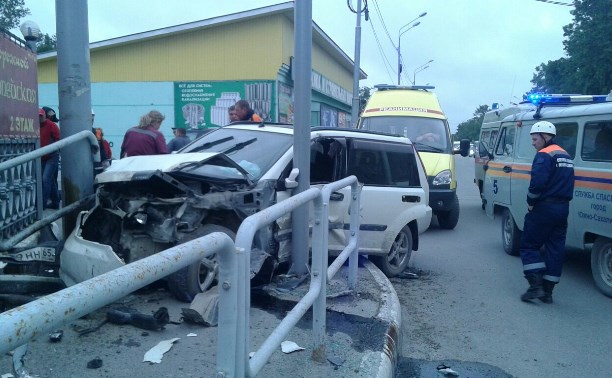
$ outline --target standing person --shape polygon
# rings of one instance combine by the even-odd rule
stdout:
[[[167,144],[167,148],[169,153],[177,151],[187,145],[191,140],[186,134],[186,128],[178,128],[174,127],[176,128],[172,128],[174,136],[174,138]]]
[[[525,277],[530,285],[527,291],[521,296],[521,300],[526,301],[537,298],[546,303],[552,303],[552,292],[555,285],[559,282],[563,264],[569,207],[569,202],[572,198],[574,185],[574,171],[572,157],[553,141],[556,134],[556,127],[548,121],[539,121],[534,124],[530,131],[532,144],[537,151],[532,164],[531,173],[531,179],[527,196],[528,212],[525,217],[524,230],[522,237],[520,252]],[[539,249],[544,245],[545,253],[541,254]]]
[[[43,209],[48,208],[58,209],[60,201],[57,185],[57,181],[59,160],[59,151],[54,152],[41,157],[42,187],[42,201]],[[44,107],[39,110],[40,134],[40,146],[44,147],[60,140],[60,131],[58,126],[52,119],[57,120],[56,113],[50,108],[46,108],[50,110],[46,112]]]
[[[240,119],[237,114],[235,105],[231,105],[228,109],[228,114],[230,123],[232,122],[239,121]]]
[[[120,158],[132,156],[146,155],[167,154],[168,152],[165,139],[163,135],[159,130],[165,118],[163,114],[156,110],[152,110],[140,118],[139,125],[131,128],[125,134],[121,148]]]
[[[261,122],[264,120],[258,115],[250,108],[250,104],[245,100],[238,100],[235,105],[235,109],[237,116],[241,121],[246,121]]]
[[[104,166],[105,162],[110,159],[106,150],[100,136],[98,134],[98,129],[94,128],[93,126],[95,119],[95,113],[92,107],[91,114],[92,132],[96,137],[98,141],[98,144],[100,156],[100,162],[94,162],[94,177],[99,173],[103,171],[105,167]]]

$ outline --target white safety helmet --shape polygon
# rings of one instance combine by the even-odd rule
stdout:
[[[530,134],[542,133],[547,134],[556,135],[556,127],[551,122],[547,121],[538,121],[533,125],[531,129]]]

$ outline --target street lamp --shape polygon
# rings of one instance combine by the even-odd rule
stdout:
[[[400,85],[401,76],[400,78],[400,76],[402,71],[401,58],[401,37],[404,33],[420,24],[420,22],[415,22],[413,25],[413,22],[427,15],[427,12],[423,12],[417,17],[401,27],[398,32],[398,45],[397,49],[398,57],[398,85]],[[407,29],[403,30],[401,30],[405,28]],[[405,27],[410,26],[407,28]]]
[[[38,41],[40,34],[40,30],[38,26],[35,22],[31,21],[26,21],[20,26],[20,30],[25,39],[28,46],[35,53],[37,48],[35,43]]]
[[[428,68],[429,68],[429,64],[433,62],[434,60],[432,59],[418,67],[414,70],[413,75],[413,85],[416,85],[416,73],[420,72]]]

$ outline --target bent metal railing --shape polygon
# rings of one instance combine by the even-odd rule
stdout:
[[[35,335],[47,333],[65,323],[74,320],[113,302],[151,283],[205,258],[216,255],[219,260],[219,283],[221,287],[219,299],[219,315],[217,349],[217,377],[253,377],[259,372],[285,337],[312,305],[313,307],[313,357],[325,354],[326,300],[326,282],[337,273],[344,262],[349,259],[349,288],[354,289],[357,278],[357,257],[359,241],[359,204],[361,188],[354,175],[325,186],[321,189],[311,188],[245,219],[238,231],[235,244],[225,233],[216,232],[163,251],[0,314],[0,355],[26,344]],[[250,250],[256,231],[311,200],[314,204],[312,247],[311,277],[309,290],[273,331],[249,361],[250,283]],[[328,268],[328,206],[331,193],[351,185],[349,239],[347,245],[332,264]]]
[[[354,289],[357,277],[357,257],[359,241],[359,203],[361,187],[353,175],[341,180],[326,185],[320,190],[316,188],[309,189],[245,219],[236,234],[237,269],[230,269],[228,262],[220,261],[219,280],[222,294],[219,299],[219,314],[217,350],[217,377],[255,377],[291,330],[309,309],[313,305],[313,359],[325,355],[326,299],[326,281],[334,276],[349,256],[349,288]],[[314,213],[312,239],[312,259],[310,271],[310,285],[309,290],[265,340],[253,356],[249,359],[250,330],[250,253],[255,233],[261,228],[310,201],[314,201]],[[351,185],[349,243],[332,264],[328,267],[328,206],[331,193]],[[222,260],[228,256],[220,256]]]

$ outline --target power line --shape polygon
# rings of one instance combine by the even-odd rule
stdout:
[[[378,37],[375,29],[372,22],[370,22],[371,27],[380,53],[383,58],[384,65],[391,80],[390,82],[392,83],[394,81],[389,71],[389,67],[392,67],[387,58],[384,52]]]
[[[574,6],[573,2],[571,3],[562,2],[558,1],[546,0],[536,0],[536,1],[553,4],[558,5],[568,6],[572,7]]]
[[[382,14],[378,5],[377,0],[373,0],[374,6],[375,6],[375,10],[379,18],[384,30],[390,41],[393,47],[397,50],[396,45],[395,47],[394,42],[385,24]]]

